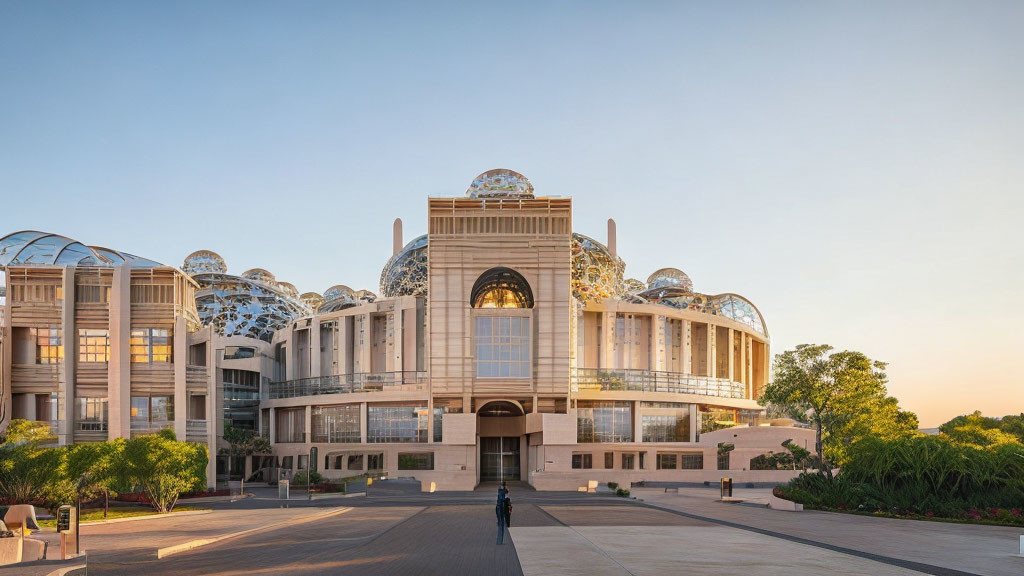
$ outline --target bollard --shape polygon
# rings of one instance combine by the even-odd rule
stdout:
[[[1019,550],[1020,556],[1024,557],[1024,535],[1020,535],[1020,545]]]

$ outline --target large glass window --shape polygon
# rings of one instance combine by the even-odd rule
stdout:
[[[301,443],[305,441],[305,408],[299,407],[300,408],[275,409],[275,430],[276,442],[281,443]]]
[[[642,435],[643,442],[690,442],[690,405],[682,403],[656,402],[641,402]]]
[[[172,361],[172,331],[167,329],[144,328],[131,330],[130,348],[131,362],[136,363],[166,363]]]
[[[316,406],[312,408],[312,442],[331,443],[360,443],[360,418],[361,406],[356,404],[333,406]]]
[[[79,361],[85,363],[91,362],[104,363],[109,362],[110,353],[109,330],[89,329],[79,329],[78,333]]]
[[[480,276],[474,285],[471,294],[471,305],[475,308],[533,308],[533,295],[528,283],[519,273],[507,268],[493,268]]]
[[[578,442],[632,442],[632,403],[627,401],[578,401],[577,408]]]
[[[434,470],[434,452],[424,452],[422,453],[398,453],[398,470]]]
[[[77,430],[85,432],[102,431],[107,431],[108,413],[108,402],[106,398],[75,398]]]
[[[656,465],[657,469],[676,469],[677,461],[677,455],[668,453],[658,453],[657,456]]]
[[[260,373],[248,370],[224,369],[222,373],[224,383],[223,388],[223,412],[225,423],[230,423],[233,427],[252,430],[256,429],[257,413],[259,409]]]
[[[367,443],[394,443],[427,442],[427,409],[425,405],[369,405],[368,408]]]
[[[173,396],[132,396],[130,410],[131,430],[138,432],[153,432],[173,425],[174,411]]]
[[[61,335],[59,327],[52,326],[48,328],[34,328],[30,329],[33,338],[36,344],[36,364],[56,364],[63,361],[64,352],[61,340]]]
[[[530,317],[495,317],[483,316],[475,318],[474,342],[476,369],[476,376],[483,378],[529,378],[531,374],[531,344]]]

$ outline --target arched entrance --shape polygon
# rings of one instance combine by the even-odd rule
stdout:
[[[517,481],[521,479],[521,439],[522,421],[524,413],[520,405],[514,402],[501,400],[488,402],[478,410],[478,430],[482,431],[479,439],[480,461],[480,482],[507,481]]]

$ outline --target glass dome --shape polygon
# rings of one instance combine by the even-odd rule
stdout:
[[[601,243],[587,236],[573,232],[571,242],[571,287],[573,296],[584,305],[587,301],[613,298],[622,294],[625,264],[621,258],[613,257],[609,250]]]
[[[314,292],[308,292],[300,295],[300,299],[316,313],[325,302],[324,297]]]
[[[96,266],[105,267],[126,264],[133,268],[150,268],[164,265],[150,260],[104,248],[88,246],[69,238],[60,235],[37,231],[20,231],[0,238],[0,268],[8,266],[52,265],[61,266]]]
[[[421,235],[410,242],[400,251],[391,257],[382,271],[379,286],[382,295],[387,298],[402,296],[423,296],[427,295],[428,259],[427,251],[428,243],[428,235]]]
[[[222,257],[214,252],[206,250],[199,250],[187,256],[182,266],[182,270],[187,274],[194,276],[198,274],[211,273],[227,274],[227,268],[226,263]]]
[[[534,187],[525,176],[517,172],[506,169],[494,169],[483,173],[476,177],[467,190],[466,195],[471,198],[534,198]]]
[[[241,276],[247,279],[252,280],[270,285],[276,285],[276,280],[273,274],[262,268],[255,268],[243,272]]]
[[[651,290],[659,288],[679,288],[687,292],[693,292],[693,283],[687,274],[680,270],[673,268],[664,268],[656,271],[649,276],[647,282],[647,288]]]
[[[354,291],[350,288],[344,285],[336,285],[329,288],[324,292],[323,296],[324,302],[329,302],[340,299],[347,299],[354,300],[355,298]]]

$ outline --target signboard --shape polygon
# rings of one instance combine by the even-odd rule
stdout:
[[[57,512],[57,531],[59,532],[74,531],[73,514],[73,507],[69,505],[62,505]]]
[[[309,455],[309,470],[312,472],[318,472],[318,447],[311,447]]]

